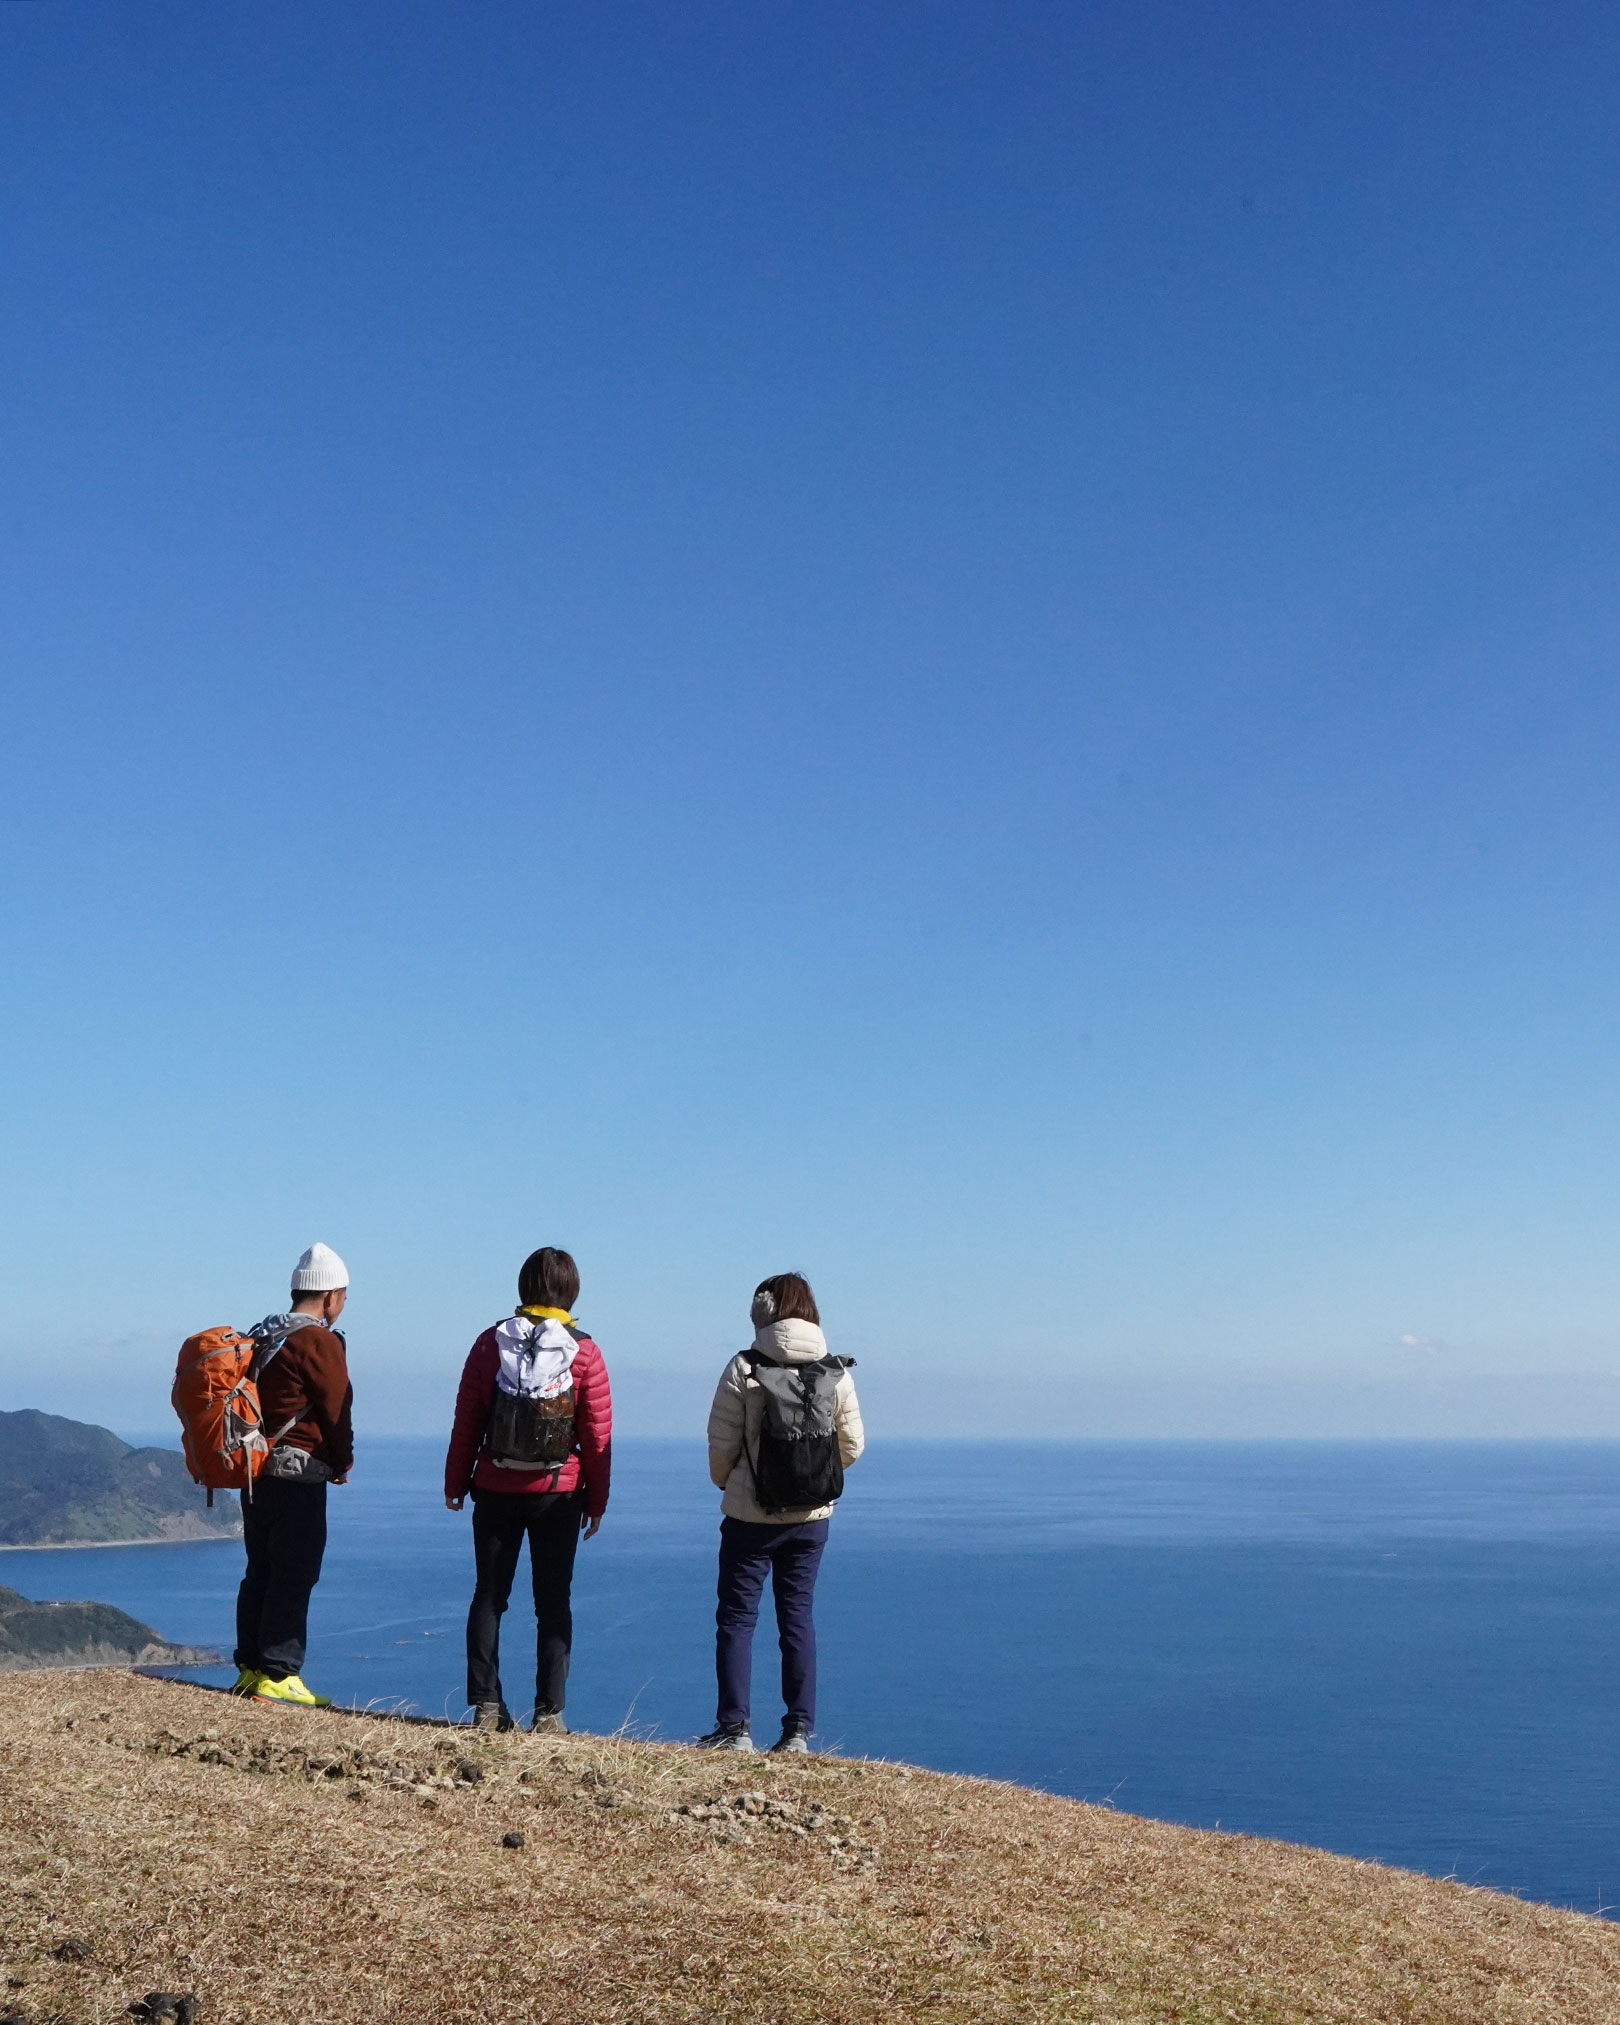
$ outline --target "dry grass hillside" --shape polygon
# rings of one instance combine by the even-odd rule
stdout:
[[[686,1748],[599,1739],[474,1738],[466,1731],[247,1706],[205,1691],[116,1672],[0,1679],[0,2017],[111,2022],[149,1992],[196,1993],[201,2025],[435,2021],[450,2025],[668,2025],[710,2019],[752,2025],[894,2025],[894,2021],[1130,2021],[1492,2025],[1620,2020],[1620,1929],[1595,1919],[1281,1844],[1181,1830],[1006,1786],[842,1760],[712,1759]]]

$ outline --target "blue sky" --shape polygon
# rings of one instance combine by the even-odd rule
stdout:
[[[687,1432],[762,1273],[801,1265],[888,1432],[1620,1432],[1616,849],[1620,21],[1580,6],[574,5],[14,0],[0,9],[0,441],[5,987],[0,1400],[157,1428],[180,1332],[266,1311],[312,1236],[349,1258],[361,1426],[437,1427],[460,1356],[534,1243],[571,1247],[633,1427]]]

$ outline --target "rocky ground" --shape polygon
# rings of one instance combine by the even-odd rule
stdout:
[[[125,2018],[343,2025],[389,2020],[500,2025],[875,2025],[907,2020],[1213,2025],[1215,2020],[1478,2025],[1620,2020],[1620,1929],[1599,1920],[1285,1845],[1177,1829],[1007,1786],[841,1760],[718,1759],[630,1739],[489,1737],[433,1725],[247,1705],[189,1686],[112,1673],[0,1679],[0,2019],[85,2025]]]

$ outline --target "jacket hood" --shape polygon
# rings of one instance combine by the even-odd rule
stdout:
[[[767,1324],[756,1331],[752,1347],[759,1353],[780,1363],[791,1365],[817,1361],[828,1355],[825,1335],[818,1325],[796,1318]]]
[[[269,1315],[251,1328],[248,1333],[257,1346],[256,1353],[258,1367],[262,1369],[282,1348],[287,1336],[307,1328],[323,1329],[345,1341],[343,1330],[325,1321],[318,1315],[288,1311]]]

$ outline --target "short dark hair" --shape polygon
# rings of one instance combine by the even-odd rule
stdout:
[[[796,1319],[819,1325],[819,1311],[809,1282],[803,1275],[791,1272],[768,1277],[756,1289],[756,1296],[767,1293],[774,1302],[774,1319],[780,1321]]]
[[[524,1262],[518,1275],[518,1299],[522,1306],[551,1306],[571,1311],[579,1294],[580,1280],[575,1260],[565,1251],[550,1246],[537,1249]]]

